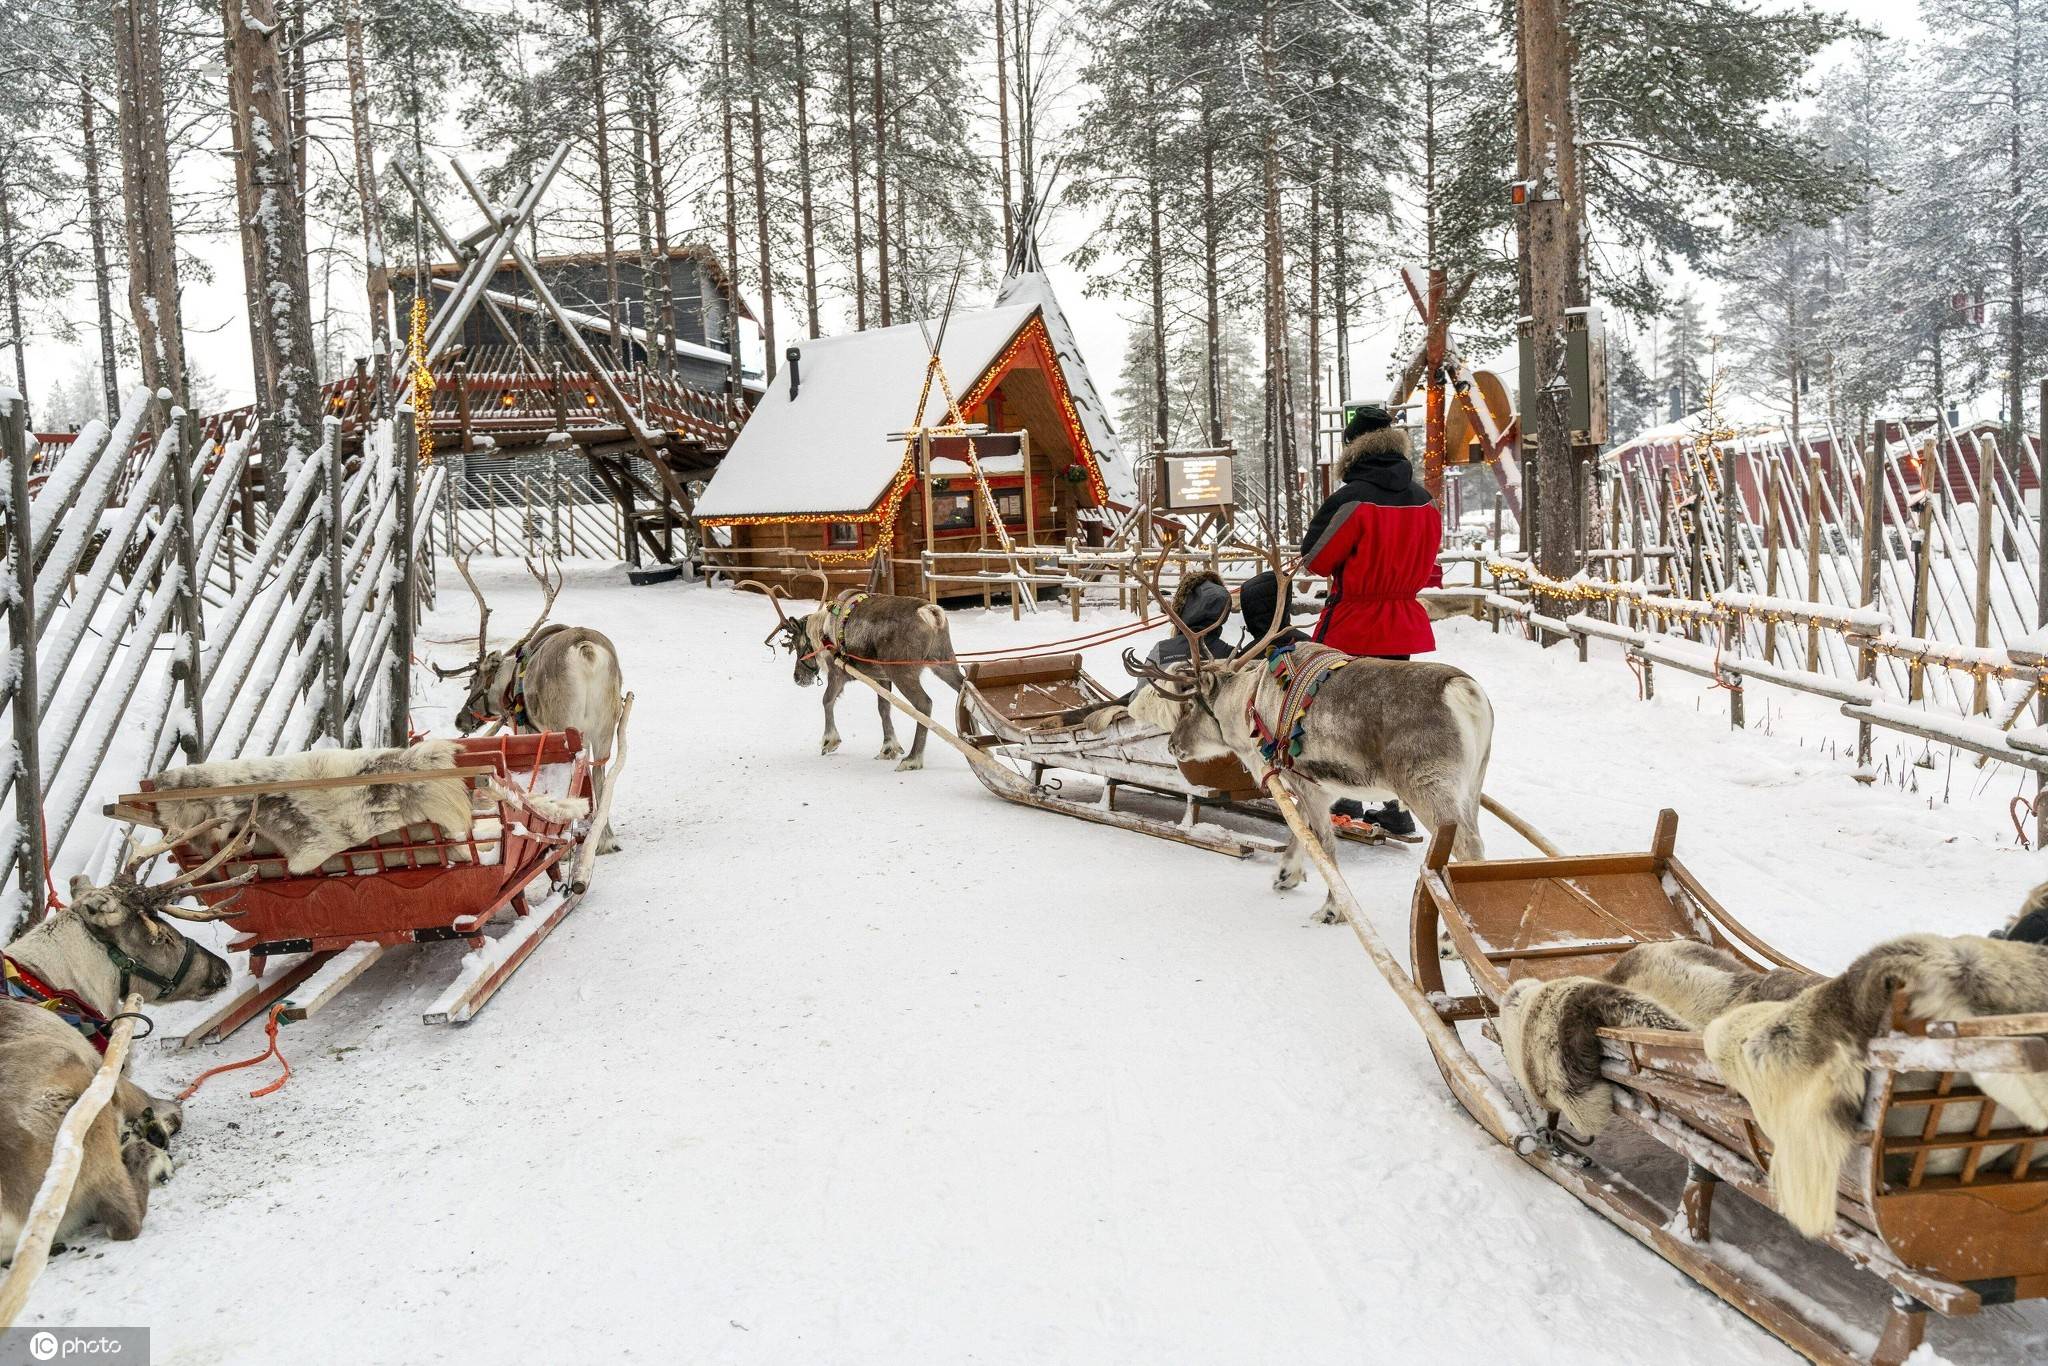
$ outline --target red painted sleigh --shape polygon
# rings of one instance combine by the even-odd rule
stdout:
[[[592,821],[586,816],[569,819],[532,797],[593,799],[592,765],[580,733],[572,731],[457,739],[456,767],[401,775],[241,784],[221,789],[178,789],[174,795],[258,799],[267,794],[324,785],[441,781],[460,776],[470,791],[474,817],[467,833],[451,836],[429,823],[414,824],[340,851],[311,872],[292,874],[279,850],[260,835],[216,870],[221,879],[254,872],[246,886],[204,894],[214,906],[234,898],[232,951],[247,951],[254,980],[186,1040],[216,1042],[283,999],[286,1019],[305,1018],[393,945],[465,938],[476,953],[456,982],[424,1015],[429,1024],[470,1019],[581,896],[566,885]],[[195,867],[216,855],[234,833],[218,829],[174,846],[170,853],[182,869]],[[148,783],[113,809],[122,817],[154,825],[155,789]],[[535,917],[527,891],[545,874],[561,894]],[[483,928],[509,908],[520,921],[509,934],[493,940]],[[265,979],[269,958],[295,956],[288,969]]]

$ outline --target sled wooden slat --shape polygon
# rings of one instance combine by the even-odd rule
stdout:
[[[320,1010],[382,956],[388,946],[374,942],[360,942],[335,954],[303,983],[304,996],[294,996],[280,1015],[287,1022],[302,1022]]]
[[[166,1043],[181,1050],[204,1044],[216,1044],[230,1037],[251,1020],[261,1017],[269,1007],[315,973],[335,952],[330,950],[299,956],[284,964],[270,963],[268,975],[249,979],[242,989],[222,1004],[196,1027]]]
[[[1922,1342],[1927,1312],[1969,1316],[1988,1303],[2048,1296],[2048,1136],[2026,1129],[1968,1080],[1971,1073],[2048,1073],[2048,1013],[1930,1024],[1909,1019],[1900,993],[1886,1025],[1865,1051],[1866,1088],[1857,1138],[1838,1185],[1836,1225],[1819,1239],[1896,1295],[1873,1351],[1844,1341],[1831,1313],[1808,1307],[1796,1277],[1745,1278],[1742,1260],[1716,1257],[1711,1240],[1712,1182],[1724,1183],[1768,1210],[1775,1210],[1769,1179],[1770,1144],[1745,1097],[1725,1084],[1696,1031],[1602,1028],[1602,1077],[1612,1088],[1616,1113],[1688,1166],[1679,1207],[1650,1197],[1590,1149],[1583,1164],[1543,1145],[1518,1155],[1799,1351],[1819,1361],[1899,1366]],[[1450,863],[1451,829],[1437,831],[1417,881],[1410,926],[1413,981],[1432,1000],[1449,1000],[1435,945],[1447,938],[1491,1016],[1517,979],[1600,973],[1633,944],[1686,938],[1721,948],[1756,969],[1799,966],[1737,922],[1675,857],[1676,816],[1664,812],[1649,854]],[[1466,1079],[1473,1035],[1495,1038],[1490,1022],[1462,1035],[1453,1019],[1427,1035],[1454,1095],[1492,1132],[1495,1120]]]

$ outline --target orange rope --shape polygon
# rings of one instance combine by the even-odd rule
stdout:
[[[268,1046],[264,1052],[247,1059],[213,1067],[202,1073],[175,1098],[181,1103],[195,1094],[206,1081],[219,1074],[250,1067],[274,1056],[282,1069],[281,1074],[269,1084],[249,1093],[251,1100],[267,1096],[282,1088],[291,1077],[293,1071],[278,1046],[278,1030],[282,1012],[290,1003],[282,1000],[272,1007],[266,1026]]]

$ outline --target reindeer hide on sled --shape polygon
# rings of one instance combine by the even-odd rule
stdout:
[[[472,827],[470,791],[461,777],[424,781],[404,781],[264,794],[254,817],[254,831],[284,858],[292,875],[307,874],[341,852],[380,835],[428,822],[449,837],[462,836]],[[320,750],[300,754],[206,763],[167,770],[154,780],[158,791],[387,773],[395,777],[456,767],[459,761],[453,741],[431,739],[404,749]],[[167,828],[189,828],[217,818],[231,830],[249,818],[247,797],[217,797],[159,801],[156,808]]]

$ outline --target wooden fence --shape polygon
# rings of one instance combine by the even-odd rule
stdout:
[[[247,432],[188,454],[168,419],[137,471],[128,455],[157,401],[138,387],[112,426],[88,425],[32,494],[23,404],[0,393],[0,430],[10,471],[5,510],[8,671],[0,685],[12,728],[0,766],[0,804],[13,799],[0,831],[0,924],[20,924],[38,917],[57,885],[51,864],[90,870],[108,862],[109,849],[71,850],[79,819],[108,769],[123,782],[171,764],[300,750],[323,738],[345,745],[403,743],[407,735],[413,630],[421,595],[431,589],[430,513],[440,492],[442,471],[419,473],[406,424],[381,427],[352,462],[344,459],[330,419],[322,447],[287,464],[274,513],[237,503],[252,445]]]

